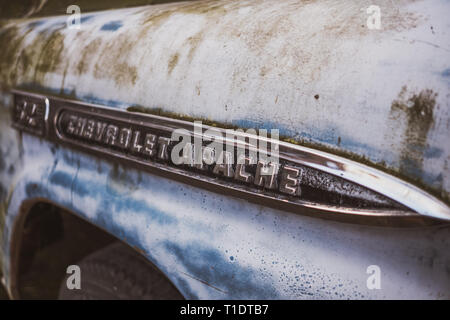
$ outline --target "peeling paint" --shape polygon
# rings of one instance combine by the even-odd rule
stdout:
[[[449,2],[441,0],[425,1],[380,1],[383,10],[383,32],[372,32],[363,26],[367,17],[362,10],[370,1],[348,3],[325,0],[315,1],[210,1],[160,5],[90,13],[82,16],[83,26],[79,31],[65,28],[66,16],[2,22],[0,32],[0,85],[3,91],[15,86],[122,109],[165,115],[227,128],[278,128],[286,141],[305,145],[366,163],[410,181],[450,203],[449,136],[449,102],[447,37]],[[12,131],[2,111],[1,125],[1,156],[5,170],[0,170],[0,213],[4,274],[8,276],[11,229],[21,202],[32,197],[46,197],[137,247],[169,277],[186,297],[195,298],[448,298],[449,284],[448,226],[398,230],[350,225],[298,216],[219,195],[123,167]],[[387,287],[382,291],[367,291],[365,267],[380,261]],[[430,32],[430,20],[436,33]],[[8,110],[1,102],[1,111]]]
[[[135,105],[213,122],[239,126],[249,119],[264,126],[272,125],[283,131],[286,139],[364,158],[430,189],[442,198],[449,199],[448,173],[439,181],[437,172],[443,170],[449,149],[440,147],[439,126],[431,126],[424,153],[434,155],[433,161],[424,160],[421,170],[412,170],[405,157],[405,139],[389,136],[389,132],[396,129],[387,126],[392,115],[390,109],[403,85],[418,93],[427,86],[437,94],[436,104],[443,107],[433,112],[433,117],[445,120],[445,102],[448,83],[446,75],[448,56],[439,33],[433,35],[433,41],[440,48],[424,45],[423,30],[429,35],[428,17],[432,16],[434,30],[445,30],[441,23],[447,3],[436,0],[433,6],[424,6],[422,1],[400,1],[395,7],[384,6],[383,33],[375,33],[363,28],[366,17],[358,10],[367,3],[347,5],[322,0],[314,3],[285,0],[276,4],[276,9],[271,2],[255,0],[251,1],[208,1],[161,5],[91,13],[82,16],[83,28],[79,30],[66,29],[64,16],[7,23],[0,31],[0,42],[9,44],[1,54],[0,82],[9,87],[28,85],[33,88],[57,88],[57,93],[69,94],[78,99],[90,97],[99,101],[120,101],[124,106]],[[405,55],[413,51],[417,52],[412,61],[405,62]],[[314,23],[308,22],[320,12],[320,17],[333,16],[333,20],[314,18]],[[112,23],[115,30],[97,31]],[[430,65],[429,71],[422,71],[420,65]],[[390,83],[385,77],[387,73],[392,75]],[[412,161],[420,167],[420,158]],[[366,73],[374,76],[364,81]],[[375,136],[369,132],[383,132]],[[379,48],[397,48],[384,51]]]
[[[108,23],[103,25],[100,29],[100,30],[105,31],[115,31],[121,28],[123,25],[121,21],[112,21]]]
[[[401,158],[401,165],[400,169],[407,174],[423,171],[423,159],[427,144],[428,133],[433,124],[433,114],[436,103],[436,93],[429,89],[423,90],[417,94],[412,94],[408,95],[406,87],[403,87],[398,99],[393,102],[391,108],[391,115],[399,121],[402,115],[405,117],[406,125],[404,148]]]
[[[25,134],[21,137],[24,148],[19,167],[20,177],[12,193],[5,222],[3,249],[7,258],[10,254],[8,246],[13,224],[17,218],[18,208],[25,199],[43,197],[62,206],[138,248],[171,279],[185,297],[197,299],[227,299],[231,298],[254,299],[290,299],[433,298],[447,298],[443,292],[448,292],[449,274],[445,268],[450,261],[448,250],[450,230],[448,226],[441,226],[399,229],[352,225],[290,214],[168,180],[77,152]],[[383,271],[383,290],[367,290],[366,285],[366,268],[375,261],[380,264]],[[8,278],[8,259],[4,259],[4,273]],[[18,135],[13,135],[8,137],[17,144]],[[410,273],[405,280],[405,269]],[[15,132],[11,129],[2,132]]]
[[[445,77],[446,77],[450,78],[450,68],[447,69],[442,72],[442,76]]]
[[[179,56],[178,54],[174,54],[170,59],[169,61],[168,68],[168,74],[170,75],[177,64],[178,62]]]

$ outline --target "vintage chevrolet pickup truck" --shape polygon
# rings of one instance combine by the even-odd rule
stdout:
[[[339,1],[329,0],[161,1],[82,1],[30,0],[19,3],[0,1],[0,269],[3,284],[11,298],[123,299],[450,299],[450,2],[445,0],[371,0]]]

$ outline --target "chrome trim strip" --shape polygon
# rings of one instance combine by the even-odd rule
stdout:
[[[334,175],[340,176],[345,179],[354,182],[386,196],[422,215],[450,221],[450,208],[444,203],[438,199],[415,186],[409,183],[387,174],[379,170],[333,155],[301,146],[289,146],[298,152],[310,155],[316,155],[322,159],[322,163],[315,163],[295,157],[289,159],[295,159],[297,163],[300,163]],[[339,168],[333,168],[333,164],[338,164]]]
[[[276,207],[282,208],[294,206],[294,211],[301,212],[308,210],[329,214],[339,214],[376,217],[403,217],[420,215],[450,221],[450,208],[440,200],[413,185],[374,168],[334,155],[301,146],[279,141],[279,156],[281,160],[315,169],[349,181],[382,195],[410,209],[390,210],[353,208],[322,204],[300,200],[294,202],[286,198],[263,193],[257,193],[244,186],[237,186],[224,180],[219,180],[215,177],[200,175],[194,172],[157,162],[144,161],[136,157],[109,149],[81,142],[61,134],[59,127],[60,115],[65,111],[79,112],[90,115],[138,126],[142,126],[167,133],[171,133],[174,129],[183,128],[189,131],[194,137],[193,123],[186,121],[168,118],[155,115],[130,112],[103,106],[25,92],[20,90],[12,90],[15,95],[34,97],[45,101],[46,109],[45,117],[46,127],[46,138],[56,142],[76,146],[84,150],[89,150],[95,153],[109,154],[119,159],[139,165],[172,176],[184,177],[183,181],[191,184],[195,182],[205,183],[215,190],[226,191],[234,191],[234,193],[263,200],[273,203],[277,203]],[[204,130],[213,129],[225,133],[225,129],[203,125]],[[257,137],[270,143],[274,142],[269,138]],[[241,137],[251,137],[246,133],[242,133]],[[246,143],[249,148],[256,148],[256,146]],[[236,141],[224,141],[236,145]]]

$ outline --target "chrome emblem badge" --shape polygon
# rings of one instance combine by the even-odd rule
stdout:
[[[98,156],[107,155],[106,161],[116,160],[158,174],[216,192],[225,193],[279,209],[310,215],[365,217],[417,217],[422,216],[450,220],[450,209],[447,205],[415,186],[375,169],[331,154],[257,135],[252,132],[240,130],[233,131],[165,117],[127,111],[15,90],[14,95],[14,105],[12,114],[13,126],[17,129],[69,147],[74,147]]]

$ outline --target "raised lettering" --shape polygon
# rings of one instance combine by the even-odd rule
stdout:
[[[234,176],[234,171],[232,165],[233,160],[232,158],[232,154],[226,151],[221,153],[220,158],[223,160],[216,164],[213,170],[213,173],[217,175],[222,175],[230,178]]]
[[[254,182],[254,184],[261,187],[263,186],[268,189],[276,189],[277,187],[277,183],[278,165],[274,163],[272,163],[266,164],[266,163],[262,161],[258,161],[257,166]]]
[[[291,195],[300,195],[299,178],[300,174],[300,170],[296,168],[288,166],[285,166],[282,170],[281,174],[281,178],[279,190],[284,193]]]
[[[163,137],[159,137],[158,142],[158,155],[157,153],[158,158],[163,160],[167,160],[169,159],[168,148],[169,145],[171,140],[170,138]]]
[[[118,132],[118,127],[113,125],[109,125],[106,130],[105,143],[106,144],[114,145],[117,138]]]
[[[251,164],[253,160],[249,157],[244,156],[246,155],[241,155],[238,159],[238,161],[236,167],[234,179],[245,182],[250,183],[253,181],[253,175],[245,171],[246,166]]]
[[[142,153],[145,155],[149,156],[153,156],[155,153],[155,151],[156,135],[150,134],[146,134],[144,142],[144,148]]]
[[[125,149],[128,148],[129,145],[131,140],[132,133],[131,129],[127,128],[122,128],[119,133],[118,146],[119,146]]]

